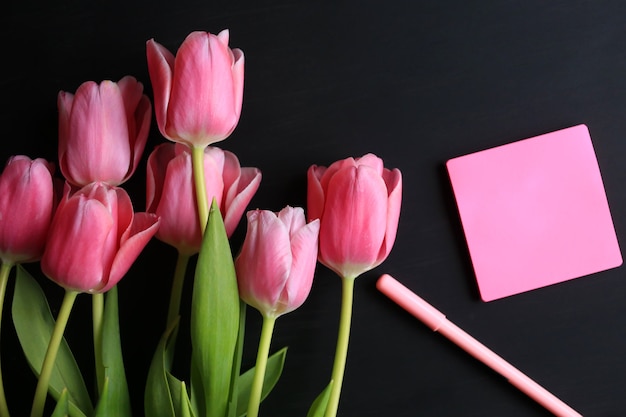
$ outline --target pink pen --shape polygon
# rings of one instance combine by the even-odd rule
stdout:
[[[442,334],[476,358],[481,361],[506,378],[509,382],[557,416],[567,417],[572,416],[582,416],[576,411],[524,374],[503,359],[450,321],[439,311],[389,275],[384,273],[377,282],[377,288],[395,302],[427,325],[431,329]]]

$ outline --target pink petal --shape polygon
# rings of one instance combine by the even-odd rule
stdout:
[[[88,292],[95,288],[99,288],[103,280],[103,270],[108,272],[111,255],[111,248],[106,246],[113,223],[113,219],[105,206],[96,200],[89,199],[83,195],[77,195],[62,203],[59,207],[50,230],[50,236],[41,263],[42,270],[50,278],[65,288],[84,292]]]
[[[244,54],[241,49],[233,49],[232,52],[234,60],[233,70],[232,68],[233,82],[234,108],[237,118],[237,120],[240,116],[243,100],[244,78],[244,67],[245,63]]]
[[[290,239],[302,228],[306,225],[306,222],[303,209],[299,207],[293,207],[287,206],[278,213],[278,217],[285,225],[289,233]]]
[[[290,275],[283,292],[281,295],[282,304],[287,306],[283,314],[290,312],[300,307],[309,295],[312,286],[318,253],[318,236],[320,223],[318,218],[305,226],[299,228],[297,232],[293,235],[291,241],[292,263]]]
[[[326,167],[320,167],[313,165],[307,170],[307,216],[309,220],[320,219],[323,216],[325,200],[324,191],[319,180],[326,170]]]
[[[167,166],[169,162],[174,156],[175,143],[162,143],[154,148],[148,158],[147,166],[146,189],[146,206],[148,212],[155,212],[158,204],[161,199]]]
[[[25,156],[15,156],[10,159],[0,178],[0,254],[4,262],[15,263],[30,262],[38,259],[42,255],[54,207],[54,191],[50,165],[43,159],[32,160]]]
[[[125,182],[134,173],[142,157],[148,137],[150,126],[152,110],[151,103],[147,96],[143,95],[136,110],[134,118],[132,119],[135,125],[136,132],[134,137],[131,138],[132,164],[124,180]]]
[[[61,91],[58,95],[57,104],[59,115],[59,129],[58,148],[59,160],[62,172],[67,172],[68,168],[65,161],[66,161],[65,154],[67,149],[69,138],[69,132],[70,116],[74,97],[73,94]]]
[[[222,42],[224,46],[228,47],[229,39],[229,31],[228,29],[224,29],[217,34],[217,38]]]
[[[338,172],[331,178],[327,189],[325,210],[320,232],[320,261],[346,278],[353,278],[370,269],[376,262],[386,231],[387,205],[387,191],[384,181],[373,168],[365,165],[345,168]]]
[[[272,313],[288,278],[292,263],[291,248],[286,228],[273,212],[257,210],[248,212],[248,231],[240,255],[235,259],[240,291],[243,300],[257,308],[263,313]]]
[[[100,86],[92,82],[87,82],[80,86],[75,95],[70,117],[69,134],[65,155],[66,161],[61,166],[69,171],[64,173],[67,179],[77,185],[87,184],[94,181],[102,181],[117,183],[126,176],[130,162],[130,151],[128,147],[128,132],[123,101],[119,89],[115,83],[108,81],[103,81]]]
[[[193,32],[184,41],[177,54],[166,128],[167,132],[174,132],[186,143],[196,146],[204,146],[227,137],[233,130],[238,120],[234,110],[233,84],[231,51],[216,36],[200,32]]]
[[[373,154],[370,153],[356,159],[355,162],[357,166],[364,165],[368,166],[372,168],[381,176],[383,175],[384,164],[382,159]]]
[[[224,151],[225,158],[223,174],[224,182],[226,193],[222,200],[221,209],[228,237],[231,236],[238,224],[247,206],[259,187],[262,175],[260,171],[256,168],[241,168],[237,158],[232,152]]]
[[[402,179],[401,172],[397,169],[392,170],[384,169],[383,176],[389,194],[388,199],[387,214],[386,225],[387,225],[385,237],[379,253],[376,265],[378,265],[386,259],[392,248],[395,240],[398,226],[401,207],[402,193]]]
[[[201,242],[200,224],[198,218],[195,191],[192,180],[192,170],[191,155],[187,151],[179,154],[164,165],[165,174],[158,188],[160,188],[160,194],[158,198],[152,205],[153,211],[161,218],[157,238],[175,247],[183,253],[192,254],[198,252]],[[169,146],[165,149],[172,149],[174,146]],[[182,147],[183,145],[175,145]]]
[[[106,292],[118,283],[128,271],[146,245],[155,234],[159,226],[159,221],[156,215],[148,213],[136,213],[133,221],[130,238],[122,244],[114,259],[108,279],[105,285],[97,292]]]
[[[147,57],[149,73],[153,89],[154,99],[155,115],[159,129],[162,135],[171,140],[175,140],[176,138],[169,137],[166,133],[167,114],[172,86],[173,71],[175,59],[173,54],[164,47],[151,39],[146,44]]]

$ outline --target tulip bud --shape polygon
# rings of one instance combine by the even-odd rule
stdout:
[[[147,211],[157,214],[160,218],[160,227],[155,237],[176,248],[182,253],[191,255],[197,253],[200,249],[202,238],[196,201],[195,189],[192,179],[192,158],[188,146],[171,143],[165,143],[156,147],[149,156],[147,168]],[[230,237],[236,228],[248,204],[258,189],[261,179],[261,173],[257,168],[241,167],[238,159],[233,153],[214,147],[207,147],[204,151],[204,169],[206,190],[209,200],[215,199],[223,216],[227,235]]]
[[[348,158],[331,164],[328,168],[314,165],[308,169],[308,214],[310,219],[320,218],[320,262],[344,278],[353,278],[376,267],[386,259],[394,243],[400,214],[402,181],[399,169],[390,170],[383,167],[383,160],[372,154],[368,154],[360,158]]]
[[[235,264],[240,296],[243,301],[260,311],[264,316],[276,317],[292,311],[299,307],[308,297],[312,284],[317,255],[319,226],[319,221],[315,220],[306,224],[303,208],[294,208],[287,206],[277,214],[266,210],[255,210],[247,212],[248,228],[241,252],[236,259]]]
[[[151,105],[148,98],[143,92],[143,85],[131,76],[126,76],[117,83],[110,81],[104,81],[100,84],[91,81],[83,83],[74,94],[60,92],[58,96],[59,122],[59,160],[61,172],[70,184],[80,187],[95,182],[103,182],[116,186],[126,181],[134,172],[142,155],[146,143],[150,125]]]
[[[25,156],[14,156],[9,161],[0,178],[0,258],[4,264],[12,264],[36,261],[40,258],[43,252],[49,227],[52,219],[55,203],[53,181],[52,177],[53,165],[42,159],[32,160]]]
[[[70,196],[70,187],[66,185],[65,195],[59,204],[51,225],[48,241],[41,262],[42,271],[51,279],[66,289],[80,292],[97,293],[105,292],[118,283],[128,270],[158,228],[158,219],[156,215],[147,213],[134,213],[130,198],[124,189],[97,182],[89,184]]]
[[[154,93],[155,112],[158,126],[162,135],[172,141],[182,143],[192,147],[203,147],[226,138],[233,132],[239,120],[243,100],[244,56],[240,49],[229,49],[229,32],[225,30],[216,35],[205,32],[192,32],[184,41],[175,56],[164,47],[153,40],[147,41],[147,53],[148,67]]]

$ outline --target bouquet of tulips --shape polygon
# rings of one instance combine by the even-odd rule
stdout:
[[[240,118],[244,77],[244,52],[229,47],[229,31],[219,33],[193,32],[186,38],[175,55],[154,40],[147,41],[147,63],[154,93],[154,111],[160,132],[169,141],[156,146],[147,159],[146,212],[135,212],[130,197],[121,185],[136,171],[147,141],[153,107],[140,82],[128,75],[117,82],[85,82],[73,93],[58,93],[59,130],[58,165],[64,180],[55,178],[55,165],[45,160],[14,155],[8,162],[0,178],[0,303],[4,303],[7,282],[16,270],[11,315],[23,352],[37,379],[30,417],[40,417],[49,409],[53,416],[131,416],[131,397],[125,375],[118,315],[117,285],[153,236],[178,250],[166,323],[150,367],[143,392],[146,417],[257,417],[261,403],[280,378],[287,349],[270,351],[276,318],[298,308],[309,295],[317,260],[341,276],[343,296],[335,361],[328,386],[312,402],[308,416],[336,416],[349,341],[354,278],[380,264],[388,256],[396,236],[401,202],[401,171],[384,168],[382,160],[373,154],[338,161],[327,167],[313,165],[308,169],[307,217],[303,208],[287,206],[278,213],[260,209],[247,211],[247,233],[239,253],[234,258],[228,241],[261,183],[261,171],[256,168],[242,167],[234,154],[211,145],[231,135]],[[89,388],[63,335],[76,297],[91,297],[95,383]],[[178,333],[181,303],[191,301],[190,332],[192,352],[189,362],[190,381],[183,381],[171,372]],[[259,311],[263,318],[255,368],[244,371],[240,367],[247,305]],[[42,288],[21,264],[39,261],[42,273],[66,291],[57,315],[53,318]],[[191,300],[182,300],[183,282],[192,257],[196,263]],[[5,396],[0,373],[0,417],[8,417],[12,399]]]

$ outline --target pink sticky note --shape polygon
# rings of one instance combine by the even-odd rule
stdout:
[[[583,124],[569,128],[451,159],[446,162],[481,297],[486,302],[617,267],[622,264],[622,258],[595,154],[587,127]]]

